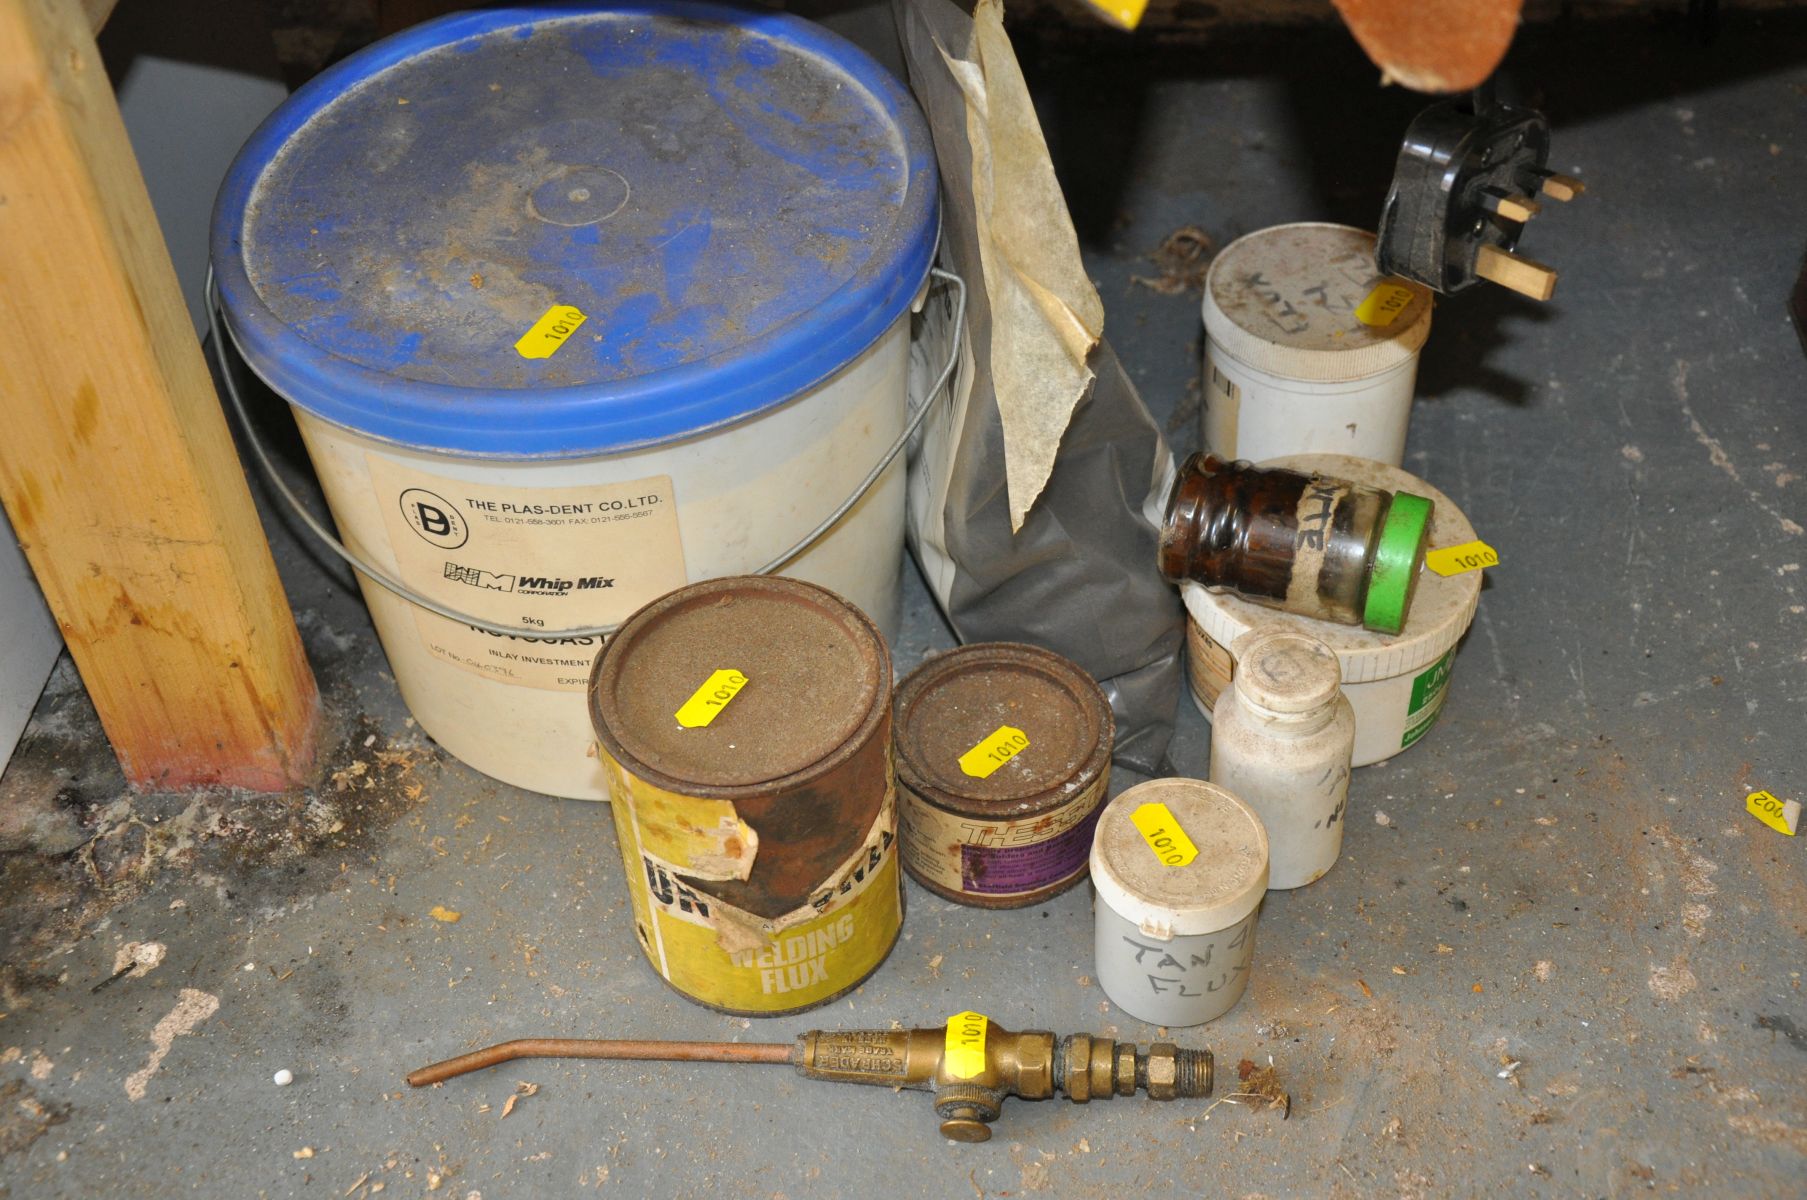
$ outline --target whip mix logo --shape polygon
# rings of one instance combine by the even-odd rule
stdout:
[[[578,591],[612,589],[616,581],[613,577],[589,576],[574,579],[546,576],[497,573],[448,561],[444,564],[443,577],[449,580],[484,589],[533,595],[562,596],[574,590]]]

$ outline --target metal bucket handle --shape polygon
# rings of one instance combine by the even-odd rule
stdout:
[[[315,517],[281,478],[250,419],[227,354],[219,293],[210,267],[206,284],[207,313],[215,360],[228,399],[256,459],[267,480],[307,528],[338,557],[357,572],[407,601],[441,616],[490,633],[521,637],[523,628],[489,621],[463,613],[429,598],[350,550]],[[909,443],[933,407],[932,399],[947,385],[957,364],[964,337],[966,286],[961,276],[933,267],[930,275],[955,287],[954,330],[948,360],[917,411],[909,417],[899,435],[855,489],[830,515],[788,549],[752,573],[762,575],[774,573],[809,548],[857,504]],[[531,630],[528,635],[534,640],[558,640],[613,635],[621,626],[614,624],[547,631]]]

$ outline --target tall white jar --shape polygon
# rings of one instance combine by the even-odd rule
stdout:
[[[1213,712],[1210,779],[1254,808],[1266,828],[1269,841],[1269,889],[1289,889],[1309,884],[1328,872],[1340,854],[1355,734],[1355,711],[1340,690],[1341,673],[1336,654],[1318,639],[1294,631],[1250,634],[1237,648],[1240,667],[1230,686],[1221,693]]]

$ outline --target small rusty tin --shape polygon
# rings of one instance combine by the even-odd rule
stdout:
[[[913,671],[899,687],[895,702],[898,778],[903,862],[912,877],[929,890],[959,903],[992,908],[1025,907],[1061,893],[1085,876],[1096,817],[1106,797],[1115,723],[1106,697],[1088,674],[1062,656],[1027,644],[972,644],[932,658]],[[1027,743],[997,766],[990,747]]]
[[[896,854],[896,800],[891,758],[890,659],[881,633],[859,609],[823,587],[785,578],[747,576],[695,583],[652,602],[630,617],[595,660],[589,687],[590,710],[606,775],[641,947],[657,972],[680,993],[706,1006],[741,1015],[781,1015],[824,1004],[857,985],[887,957],[902,921],[902,894]],[[677,714],[724,670],[746,680],[706,724],[686,726]]]

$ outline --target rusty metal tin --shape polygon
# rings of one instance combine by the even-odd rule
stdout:
[[[700,582],[671,593],[635,612],[599,654],[591,674],[588,701],[611,796],[640,945],[657,972],[680,993],[711,1008],[743,1015],[781,1015],[824,1004],[862,982],[887,956],[902,921],[902,895],[896,857],[896,802],[891,756],[890,660],[882,635],[860,610],[823,587],[784,578],[747,576]],[[676,715],[717,671],[738,671],[747,682],[702,725],[687,728]]]
[[[1085,876],[1096,816],[1106,798],[1114,724],[1107,698],[1088,674],[1062,656],[1027,644],[972,644],[932,658],[913,671],[899,687],[895,702],[897,761],[903,861],[911,876],[929,890],[959,903],[992,908],[1020,908],[1059,894]],[[1000,730],[1008,730],[998,745],[1024,734],[1028,744],[1000,764],[980,750]]]

